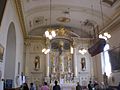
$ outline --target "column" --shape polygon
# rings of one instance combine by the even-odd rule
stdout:
[[[61,56],[62,62],[61,61],[62,65],[62,73],[64,73],[64,56]]]
[[[46,57],[46,77],[49,77],[49,69],[50,63],[49,65],[50,59],[50,58],[49,54],[50,56],[49,52],[47,52]],[[50,45],[50,40],[48,38],[46,41],[46,46],[48,50]]]
[[[74,48],[74,52],[73,56],[74,62],[74,76],[77,77],[78,76],[77,73],[77,57],[76,48]]]
[[[49,53],[47,53],[46,56],[46,77],[49,77]]]

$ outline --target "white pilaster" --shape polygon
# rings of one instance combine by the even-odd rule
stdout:
[[[74,48],[74,52],[73,56],[74,60],[74,73],[75,77],[79,76],[77,74],[77,52],[76,48]]]
[[[49,53],[47,53],[46,56],[46,76],[49,77]]]
[[[61,56],[62,62],[62,74],[64,71],[64,56]]]

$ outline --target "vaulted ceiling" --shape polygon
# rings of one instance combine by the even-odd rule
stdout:
[[[18,9],[21,9],[21,13],[20,13],[23,19],[22,21],[23,21],[25,28],[24,28],[27,35],[27,36],[31,35],[33,36],[37,36],[44,37],[44,33],[49,26],[50,25],[55,28],[62,27],[60,26],[67,28],[70,32],[74,33],[73,37],[76,36],[78,36],[86,38],[92,37],[94,34],[94,30],[97,30],[97,32],[101,32],[102,28],[110,23],[119,11],[120,9],[120,0],[16,0],[17,5]],[[51,9],[51,11],[49,10]],[[51,5],[51,8],[50,7]]]

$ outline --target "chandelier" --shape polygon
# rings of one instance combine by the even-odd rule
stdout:
[[[88,52],[87,51],[85,48],[81,48],[79,51],[79,53],[81,53],[83,55]]]
[[[55,27],[51,26],[51,12],[52,10],[51,5],[51,1],[53,0],[50,0],[50,22],[49,26],[45,32],[44,34],[46,38],[46,40],[47,38],[49,42],[50,40],[50,49],[48,48],[47,50],[46,48],[42,49],[42,52],[45,54],[49,53],[51,50],[56,51],[60,52],[59,53],[60,56],[62,53],[63,52],[70,51],[71,54],[73,54],[73,48],[72,41],[73,43],[71,35],[69,34],[74,33],[66,28],[68,27],[61,26],[61,25],[56,27],[55,25]],[[65,16],[66,17],[58,17],[56,20],[62,23],[66,23],[70,22],[70,18],[69,18]],[[65,13],[64,11],[65,14],[69,14],[69,7],[68,9]]]
[[[99,34],[99,38],[102,39],[106,40],[107,41],[110,37],[111,39],[111,35],[107,32],[104,32],[103,36],[102,34]],[[103,26],[104,28],[104,21],[103,13],[102,9],[103,11],[102,7],[101,0],[100,1],[101,14]]]
[[[87,53],[87,51],[84,47],[83,42],[84,44],[84,39],[81,38],[81,47],[78,51],[79,53],[83,55]],[[83,27],[82,26],[82,28],[83,28]],[[82,37],[82,36],[81,35],[81,37]]]
[[[52,39],[56,37],[57,36],[66,36],[68,33],[67,34],[68,30],[67,29],[61,26],[62,27],[56,27],[58,28],[53,27],[55,28],[51,27],[51,22],[52,22],[51,18],[52,14],[51,11],[52,13],[52,0],[50,0],[50,6],[49,4],[50,10],[49,15],[50,15],[49,19],[50,17],[50,22],[49,27],[45,32],[45,37],[51,40]],[[67,23],[71,21],[72,20],[68,17],[70,13],[69,10],[69,8],[63,12],[65,14],[64,18],[62,15],[62,17],[58,17],[56,20],[61,23]],[[66,15],[67,15],[67,16],[66,17]]]
[[[111,35],[107,32],[106,32],[102,35],[103,34],[99,34],[99,38],[107,40],[107,39],[111,38]]]
[[[46,31],[45,32],[46,39],[47,38],[51,39],[50,40],[55,37],[56,37],[56,33],[54,29],[53,31],[51,28],[49,29]]]
[[[45,54],[49,53],[50,51],[50,49],[48,49],[44,48],[43,50],[42,48],[42,52]]]
[[[54,31],[51,27],[51,10],[52,10],[51,6],[52,0],[50,0],[50,7],[49,5],[50,9],[50,26],[45,32],[46,39],[47,38],[51,39],[56,36],[56,34],[55,29]]]

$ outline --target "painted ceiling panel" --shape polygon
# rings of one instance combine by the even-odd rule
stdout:
[[[26,30],[28,33],[28,35],[37,35],[44,36],[44,32],[45,32],[47,27],[51,26],[55,27],[56,25],[59,26],[63,26],[73,28],[69,30],[75,33],[79,36],[80,36],[81,31],[84,30],[84,33],[82,32],[83,33],[85,37],[92,36],[94,33],[94,29],[96,28],[100,30],[102,27],[103,29],[103,23],[106,24],[111,21],[114,16],[118,11],[120,3],[119,4],[120,0],[20,0],[21,2],[23,16],[25,24]],[[63,17],[70,19],[70,22],[67,23],[58,21],[58,18],[60,18]],[[50,1],[51,1],[51,10],[50,7]],[[106,5],[106,4],[110,4],[111,5]],[[99,2],[102,1],[101,3]],[[51,17],[50,15],[51,12]],[[95,28],[92,27],[94,26]],[[51,22],[50,20],[51,18]],[[65,13],[66,12],[68,13]]]

